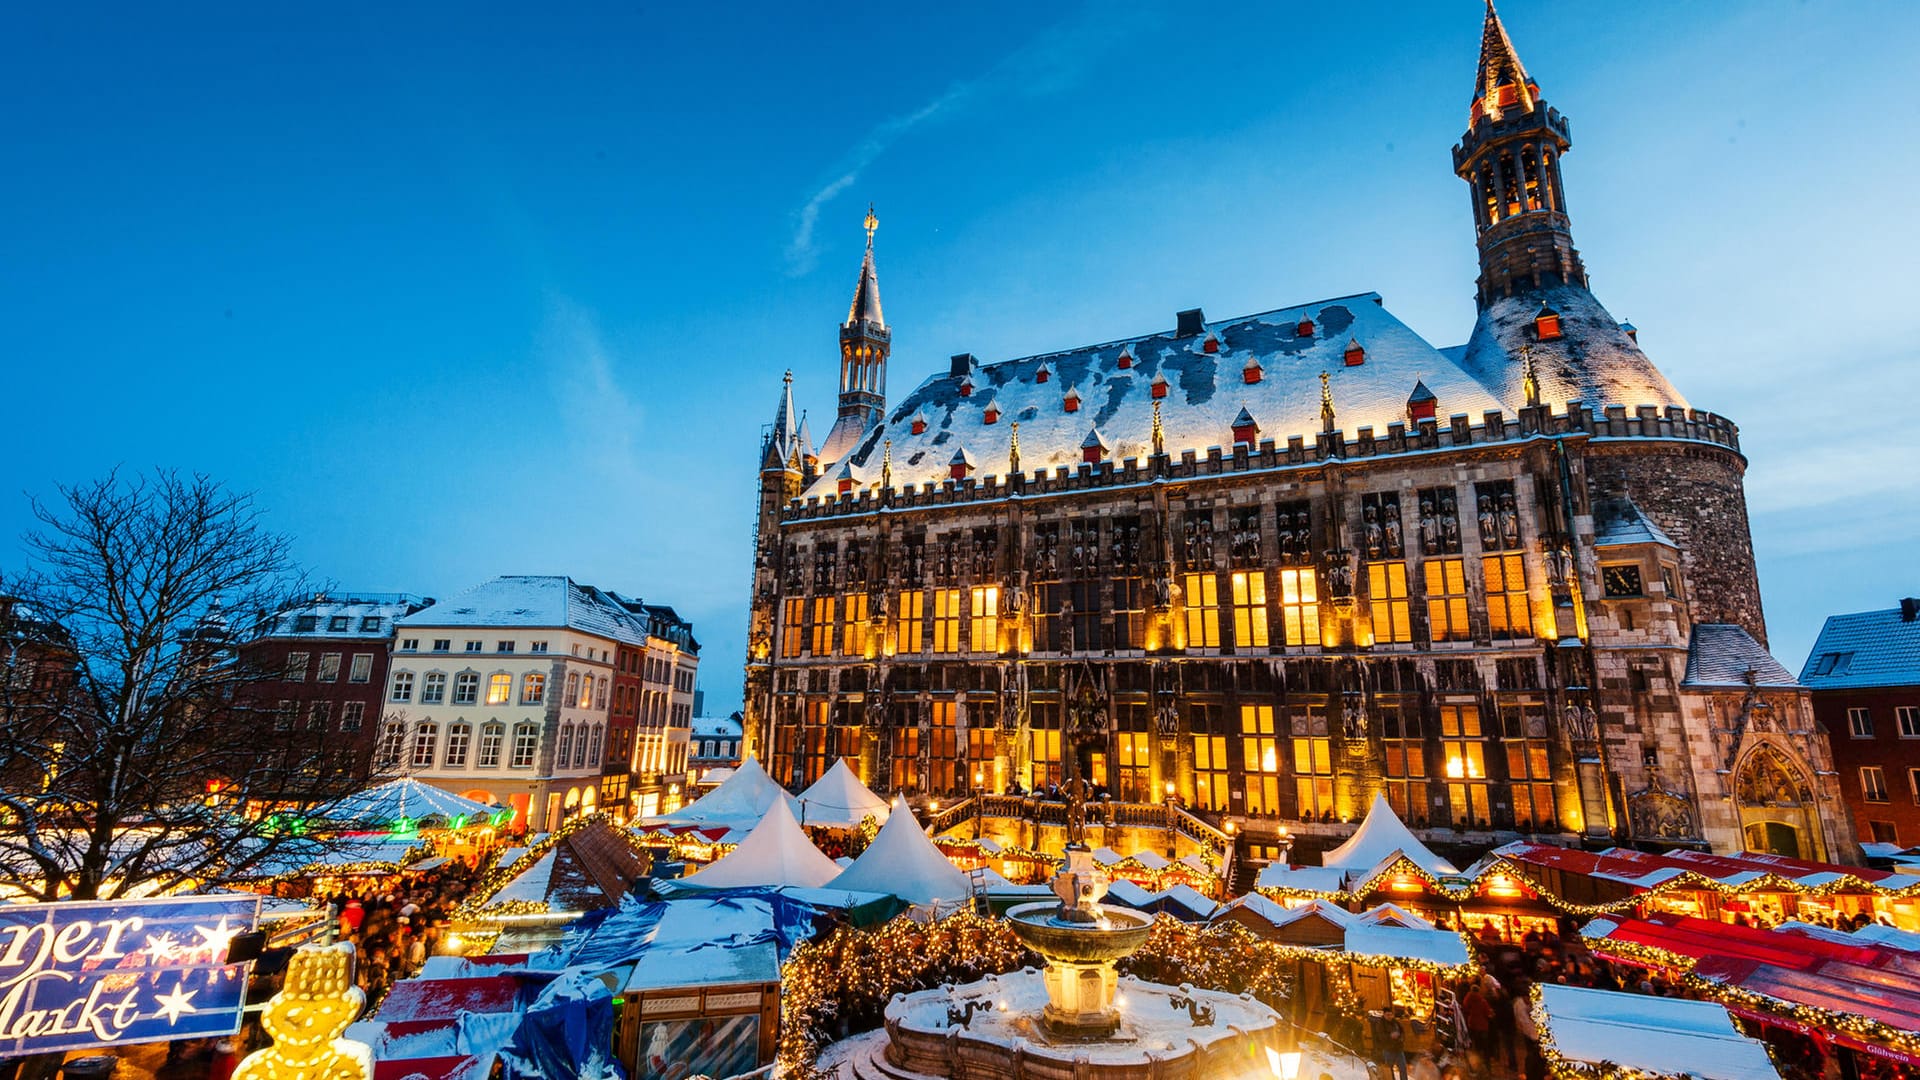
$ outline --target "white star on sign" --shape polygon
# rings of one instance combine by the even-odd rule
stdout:
[[[223,964],[233,938],[244,932],[241,928],[229,928],[227,916],[223,915],[216,927],[210,928],[196,925],[193,930],[202,937],[202,943],[194,948],[194,952],[208,951],[212,960]]]
[[[156,962],[163,962],[175,956],[179,950],[179,944],[171,932],[162,932],[156,935],[147,935],[145,950]]]
[[[155,1000],[159,1007],[158,1014],[167,1016],[170,1026],[177,1024],[181,1015],[194,1013],[199,1011],[189,1003],[197,992],[184,991],[184,982],[176,985],[169,995],[156,995]]]

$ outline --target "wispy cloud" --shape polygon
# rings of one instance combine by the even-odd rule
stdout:
[[[789,271],[797,276],[811,271],[817,259],[815,232],[822,210],[854,183],[896,141],[923,124],[1002,94],[1036,97],[1058,93],[1083,80],[1110,49],[1144,31],[1157,20],[1158,13],[1142,6],[1117,11],[1090,4],[1073,18],[1038,35],[976,77],[953,84],[940,95],[908,113],[883,120],[837,162],[831,177],[810,195],[795,214],[795,229],[787,250]]]

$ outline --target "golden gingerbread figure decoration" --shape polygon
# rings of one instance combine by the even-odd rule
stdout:
[[[373,1071],[371,1047],[339,1037],[365,1006],[365,994],[353,983],[354,945],[342,942],[331,946],[306,946],[298,950],[290,960],[283,988],[267,1005],[261,1021],[274,1043],[247,1056],[233,1073],[233,1080],[370,1080]]]

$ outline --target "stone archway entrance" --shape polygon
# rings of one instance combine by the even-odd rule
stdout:
[[[1764,744],[1749,752],[1737,771],[1734,791],[1745,850],[1811,860],[1822,859],[1820,835],[1811,786],[1802,767],[1774,746]]]

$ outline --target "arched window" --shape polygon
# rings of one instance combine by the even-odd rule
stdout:
[[[523,678],[521,704],[526,705],[537,705],[543,703],[546,675],[537,673],[528,673]]]
[[[594,677],[590,673],[582,675],[579,693],[574,702],[577,708],[586,709],[591,707],[594,682]]]
[[[573,748],[574,727],[570,724],[563,724],[559,727],[555,765],[556,768],[565,768]]]
[[[437,724],[430,722],[423,722],[415,728],[411,764],[413,768],[427,768],[432,766],[437,742],[438,728]]]
[[[596,766],[600,764],[602,759],[603,727],[596,724],[591,729],[591,741],[587,748],[586,766]]]
[[[472,732],[471,725],[463,721],[450,725],[444,756],[444,765],[449,768],[464,768],[467,764],[468,753]]]
[[[569,672],[567,677],[565,698],[563,704],[571,704],[578,698],[580,677],[578,672]]]
[[[500,766],[505,733],[504,725],[497,721],[490,721],[482,727],[478,753],[477,766],[483,768],[496,768]]]
[[[420,692],[420,703],[424,705],[436,705],[444,703],[447,681],[445,672],[428,672],[423,679]]]
[[[384,727],[376,757],[377,764],[384,768],[391,768],[398,765],[404,743],[405,729],[403,722],[393,721]]]
[[[511,764],[513,768],[532,768],[535,762],[538,738],[537,728],[529,723],[515,726]]]
[[[404,670],[394,672],[391,685],[390,700],[394,702],[410,702],[413,697],[415,677],[413,672]]]

